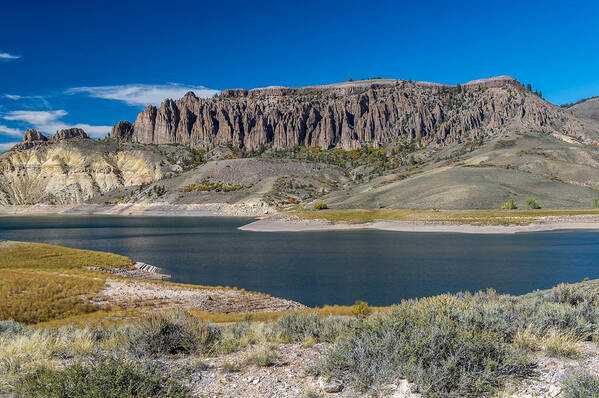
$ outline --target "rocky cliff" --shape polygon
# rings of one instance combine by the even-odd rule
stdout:
[[[580,143],[598,143],[597,124],[556,107],[528,91],[516,80],[506,76],[477,80],[456,86],[451,86],[432,83],[384,79],[297,88],[271,87],[248,90],[239,89],[225,90],[216,98],[200,99],[190,92],[178,101],[166,99],[159,108],[149,106],[139,114],[134,124],[122,121],[113,128],[110,136],[141,143],[179,143],[198,148],[211,148],[221,144],[251,150],[266,146],[281,148],[296,146],[351,149],[367,146],[379,147],[409,142],[418,142],[426,145],[441,146],[466,139],[500,135],[506,132],[524,132],[531,131],[563,134]]]
[[[184,148],[161,148],[129,143],[120,143],[115,141],[99,142],[88,138],[82,129],[66,129],[49,138],[34,130],[27,130],[22,142],[0,156],[0,205],[23,204],[61,204],[80,203],[91,198],[119,188],[149,183],[168,176],[182,170],[183,166],[174,162],[173,159],[179,159],[184,162],[189,154]],[[165,151],[182,153],[166,153]]]

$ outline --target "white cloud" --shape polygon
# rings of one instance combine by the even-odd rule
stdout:
[[[11,148],[19,142],[1,142],[0,145],[0,152],[5,151]]]
[[[23,133],[22,132],[22,131],[16,128],[11,128],[4,125],[0,125],[0,135],[4,135],[21,137]]]
[[[21,56],[19,55],[14,55],[4,52],[0,52],[0,60],[7,61],[8,61],[21,58]]]
[[[145,106],[149,104],[156,105],[160,105],[163,100],[167,98],[178,99],[182,97],[189,91],[193,91],[199,98],[208,98],[220,92],[219,90],[210,89],[202,86],[190,86],[172,83],[167,85],[151,85],[137,84],[113,86],[80,87],[72,88],[66,91],[67,94],[78,94],[82,93],[87,94],[92,97],[106,99],[123,101],[129,105],[138,106]]]
[[[16,100],[14,101],[21,99],[22,97],[18,95],[5,94],[5,95],[2,96],[4,97],[12,100]]]
[[[89,136],[94,138],[103,137],[111,132],[112,126],[97,126],[86,124],[79,124],[69,125],[60,120],[63,116],[67,115],[67,112],[63,110],[47,111],[31,111],[19,110],[7,112],[2,118],[6,120],[24,122],[30,124],[36,129],[42,132],[50,135],[61,129],[76,127],[84,129]]]

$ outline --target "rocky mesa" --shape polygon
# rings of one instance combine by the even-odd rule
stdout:
[[[509,131],[537,131],[563,134],[578,142],[590,144],[599,142],[599,123],[563,110],[529,91],[515,79],[505,76],[487,79],[475,80],[462,85],[452,86],[433,83],[391,79],[383,79],[296,88],[278,87],[226,90],[212,99],[199,99],[191,91],[179,100],[166,99],[159,108],[150,105],[138,115],[134,124],[123,121],[114,126],[110,136],[135,142],[160,144],[177,143],[205,149],[227,144],[247,150],[254,150],[267,146],[278,148],[300,146],[327,149],[335,147],[347,150],[365,147],[380,147],[409,142],[441,146],[467,139],[497,136]]]

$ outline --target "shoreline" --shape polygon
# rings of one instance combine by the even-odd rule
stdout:
[[[0,206],[0,217],[55,216],[84,216],[91,215],[125,217],[145,216],[158,217],[226,217],[259,218],[238,228],[243,231],[258,232],[304,232],[366,230],[376,230],[402,232],[435,233],[498,234],[508,234],[565,230],[599,230],[599,221],[591,216],[563,216],[559,218],[544,217],[542,222],[537,221],[519,224],[489,225],[464,222],[434,221],[377,220],[365,223],[356,223],[344,222],[334,223],[324,219],[294,219],[276,218],[278,211],[266,207],[243,204],[210,203],[198,204],[141,203],[133,204],[102,205],[97,204],[47,205],[16,205]]]
[[[137,204],[122,204],[112,205],[90,204],[52,205],[39,204],[35,205],[8,205],[0,206],[0,216],[49,216],[53,215],[60,216],[94,215],[115,216],[135,216],[194,217],[255,217],[267,215],[273,210],[260,206],[220,203],[192,204],[145,203]]]
[[[599,222],[571,222],[563,221],[559,222],[533,223],[522,225],[481,225],[462,223],[456,223],[425,221],[378,221],[357,224],[345,223],[334,224],[323,220],[287,220],[264,218],[237,228],[244,231],[261,232],[304,232],[327,231],[370,230],[376,230],[402,232],[455,233],[478,234],[508,234],[564,230],[599,230]]]

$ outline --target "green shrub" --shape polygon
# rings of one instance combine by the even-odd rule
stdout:
[[[356,301],[354,305],[352,307],[352,314],[357,318],[362,319],[367,317],[371,312],[367,302],[361,301]]]
[[[129,342],[131,351],[138,356],[157,356],[165,354],[174,354],[207,353],[213,350],[221,336],[221,330],[205,324],[205,322],[184,311],[177,311],[164,313],[153,313],[136,325]]]
[[[435,397],[480,396],[488,394],[508,377],[521,377],[529,375],[534,365],[528,357],[526,351],[505,343],[504,334],[485,329],[485,325],[477,324],[474,309],[454,297],[445,295],[434,298],[405,302],[391,311],[376,315],[357,325],[328,352],[321,365],[321,372],[340,378],[344,373],[355,386],[363,390],[386,384],[398,375],[414,382],[425,396]],[[461,320],[455,316],[457,311],[465,312]],[[470,317],[472,321],[465,321]]]
[[[26,329],[23,325],[18,322],[11,320],[3,320],[5,321],[0,321],[0,334],[5,333],[12,333],[14,334],[23,332]]]
[[[328,206],[327,204],[322,202],[319,202],[314,204],[314,208],[318,210],[323,210],[328,208]]]
[[[590,374],[586,369],[580,368],[569,371],[562,379],[562,392],[561,396],[564,398],[594,398],[599,397],[599,377]]]
[[[251,353],[247,355],[244,361],[245,364],[256,365],[256,366],[265,367],[273,366],[275,364],[278,357],[277,353],[270,347],[265,347],[257,351]]]
[[[316,338],[320,337],[324,324],[321,318],[318,314],[310,312],[289,312],[279,318],[274,326],[274,331],[277,336],[286,341],[293,341],[298,342],[311,337]]]
[[[593,198],[593,207],[598,208],[599,208],[599,198]]]
[[[349,319],[332,317],[324,318],[316,313],[310,312],[289,312],[278,319],[273,328],[274,334],[279,338],[285,341],[301,342],[306,340],[313,339],[319,342],[332,342],[340,335],[349,329],[356,321]]]
[[[530,209],[540,209],[541,207],[538,203],[536,199],[532,198],[529,198],[526,200],[527,206]]]
[[[19,396],[36,397],[65,397],[128,398],[159,397],[170,398],[189,397],[187,391],[175,380],[163,377],[159,369],[150,365],[134,365],[121,360],[113,359],[101,359],[90,365],[76,363],[61,370],[56,370],[46,367],[41,367],[31,374],[25,376],[16,389]]]
[[[221,368],[223,372],[228,373],[235,373],[240,371],[241,369],[241,364],[238,362],[233,362],[227,361],[223,363]]]
[[[502,205],[501,209],[508,210],[510,210],[517,209],[517,205],[516,205],[514,200],[512,199],[510,199]]]

